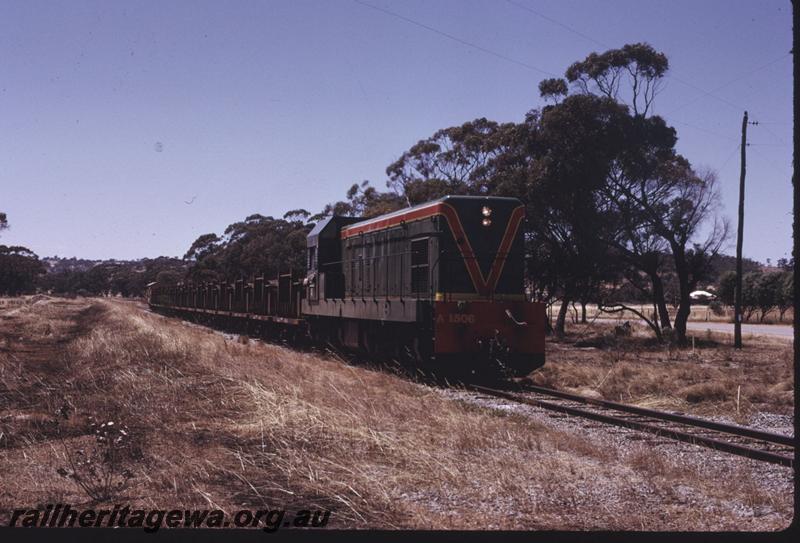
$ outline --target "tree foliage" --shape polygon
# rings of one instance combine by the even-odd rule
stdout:
[[[765,317],[770,311],[777,309],[779,313],[779,320],[782,321],[786,311],[794,306],[794,280],[793,273],[785,270],[765,272],[759,270],[743,273],[742,288],[742,316],[748,322],[754,314],[759,313],[759,321],[763,321]],[[728,305],[733,306],[735,301],[736,272],[728,271],[721,276],[717,293],[719,300]]]
[[[187,277],[195,282],[248,277],[264,273],[270,277],[275,277],[278,273],[304,269],[306,237],[313,225],[301,219],[302,214],[287,214],[291,220],[274,218],[257,214],[250,215],[244,220],[229,225],[222,236],[207,234],[199,237],[191,246],[185,257],[192,264]]]
[[[646,43],[625,44],[622,48],[608,50],[602,53],[592,53],[583,60],[573,63],[565,73],[566,79],[577,86],[584,93],[597,92],[616,101],[620,100],[622,82],[627,79],[630,93],[630,104],[635,115],[646,116],[659,89],[661,79],[669,68],[668,58]]]
[[[479,118],[461,125],[439,130],[430,137],[418,142],[387,168],[388,186],[397,194],[403,197],[407,205],[414,205],[447,195],[486,194],[490,192],[488,186],[491,162],[503,151],[502,141],[505,131],[514,125],[509,124],[503,125],[485,118]]]
[[[36,254],[26,247],[0,245],[0,295],[12,296],[34,292],[37,278],[45,271]]]
[[[547,99],[557,103],[568,94],[568,89],[567,82],[561,78],[553,78],[542,80],[539,84],[540,97]]]
[[[316,222],[328,216],[335,215],[342,216],[363,217],[368,218],[391,212],[405,207],[406,203],[403,198],[391,192],[381,192],[371,185],[367,179],[359,183],[355,183],[348,189],[345,200],[326,205],[320,213],[306,219]]]
[[[168,270],[182,279],[186,271],[186,266],[183,260],[167,257],[123,262],[109,261],[96,263],[85,269],[59,269],[41,276],[38,282],[39,290],[55,294],[81,295],[86,296],[117,295],[127,297],[142,297],[145,293],[147,284],[156,280],[160,273]]]

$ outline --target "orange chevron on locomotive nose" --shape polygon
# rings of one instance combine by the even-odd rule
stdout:
[[[478,294],[487,296],[494,291],[505,264],[506,257],[524,216],[524,207],[520,206],[514,209],[510,217],[493,262],[489,272],[489,277],[485,278],[478,264],[477,259],[458,215],[454,208],[444,202],[441,207],[442,214],[447,221],[450,228],[458,242],[459,251],[466,264],[468,272]]]

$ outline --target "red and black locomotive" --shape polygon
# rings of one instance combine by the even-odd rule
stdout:
[[[544,364],[545,304],[527,301],[524,290],[523,204],[515,198],[450,196],[371,219],[332,216],[318,223],[307,237],[307,268],[304,275],[285,273],[273,279],[259,277],[233,282],[160,288],[156,283],[151,290],[150,303],[154,308],[216,320],[222,319],[246,327],[249,332],[299,335],[377,355],[390,355],[449,370],[479,369],[497,365],[517,375],[526,374]]]

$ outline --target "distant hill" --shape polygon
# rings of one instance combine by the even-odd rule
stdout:
[[[714,283],[718,283],[720,277],[729,271],[736,271],[736,258],[733,256],[722,254],[717,254],[712,261],[714,281]],[[743,258],[742,261],[743,274],[761,270],[766,267],[761,263],[751,259]]]
[[[101,260],[79,259],[74,257],[68,258],[54,256],[41,258],[40,260],[44,265],[48,273],[79,272],[85,272],[99,265],[129,265],[139,263],[139,260],[133,261],[118,260],[114,259]]]

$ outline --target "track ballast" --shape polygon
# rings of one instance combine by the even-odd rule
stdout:
[[[608,401],[536,386],[526,386],[518,392],[495,389],[478,385],[465,385],[465,389],[491,396],[609,424],[645,432],[757,460],[790,467],[794,467],[794,437],[730,424]]]

